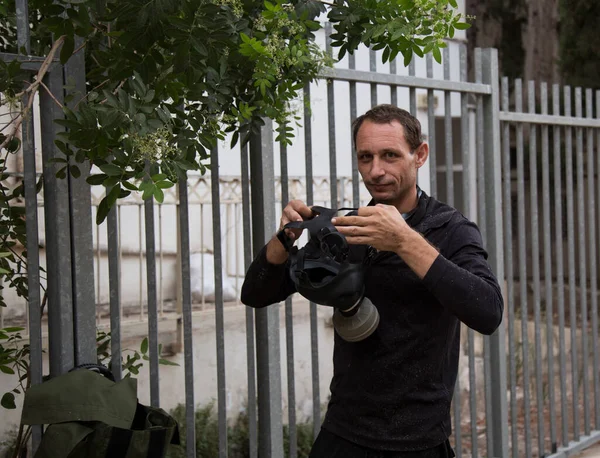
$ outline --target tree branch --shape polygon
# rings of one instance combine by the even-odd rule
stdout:
[[[49,89],[43,82],[44,81],[40,81],[40,85],[46,90],[48,94],[61,109],[64,108],[63,106],[58,100],[52,93]]]
[[[56,40],[48,54],[42,63],[39,69],[34,82],[19,95],[22,96],[29,93],[29,97],[27,105],[21,112],[13,123],[13,127],[10,133],[0,145],[0,151],[5,148],[8,144],[16,135],[25,117],[29,112],[33,105],[34,95],[40,85],[52,62],[57,51],[64,41],[65,37],[64,35]]]

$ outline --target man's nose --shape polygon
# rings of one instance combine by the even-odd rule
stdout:
[[[385,175],[385,171],[380,160],[376,157],[374,157],[372,162],[371,173],[372,177],[377,178],[381,177],[381,176]]]

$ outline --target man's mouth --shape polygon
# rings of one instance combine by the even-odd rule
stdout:
[[[383,190],[390,186],[392,184],[390,183],[377,184],[373,183],[370,185],[373,189],[378,190]]]

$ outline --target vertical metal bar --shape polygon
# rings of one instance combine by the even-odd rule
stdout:
[[[21,53],[22,48],[24,48],[25,54],[29,55],[31,53],[30,44],[29,10],[28,5],[28,0],[16,0],[15,3],[16,17],[18,54]]]
[[[259,422],[259,456],[283,456],[281,389],[281,375],[279,337],[279,304],[255,310],[257,345],[257,363]],[[272,122],[267,119],[259,134],[252,137],[250,144],[251,181],[254,185],[252,189],[252,207],[253,245],[255,254],[269,241],[276,227],[275,210]]]
[[[295,377],[294,364],[295,360],[294,353],[293,313],[291,296],[285,300],[286,355],[287,369],[288,399],[289,448],[288,453],[289,458],[297,458],[298,452],[296,416],[296,400]],[[281,141],[280,146],[281,180],[282,211],[289,200],[288,172],[287,153],[287,145]]]
[[[484,136],[483,105],[483,95],[477,95],[476,112],[476,171],[478,186],[478,195],[483,197],[485,179],[484,174],[485,145]],[[484,242],[487,237],[485,224],[482,223],[486,220],[486,208],[485,199],[478,198],[477,220],[479,224]],[[477,83],[483,83],[483,71],[482,52],[481,48],[476,48],[475,53],[475,79]]]
[[[600,370],[599,366],[600,362],[600,357],[598,349],[599,340],[598,333],[598,307],[596,293],[597,295],[597,274],[591,274],[593,292],[592,296],[593,300],[591,309],[592,311],[592,344],[594,383],[594,396],[595,428],[597,431],[600,427]],[[600,174],[600,130],[597,130],[596,147],[598,151],[596,155],[597,157],[596,171]],[[600,91],[596,91],[596,119],[600,118]],[[594,258],[594,266],[596,266],[597,254],[596,250],[592,251]],[[598,225],[600,228],[600,207],[598,210]],[[598,181],[598,188],[600,193],[600,178]],[[600,204],[600,197],[597,202]]]
[[[586,211],[584,179],[585,181],[584,168],[584,164],[585,158],[583,148],[583,128],[579,127],[576,130],[576,147],[577,163],[576,167],[577,183],[577,207],[579,267],[581,320],[582,364],[583,409],[584,431],[586,435],[590,435],[589,386],[587,368],[588,347],[587,334],[588,327],[587,310],[587,276],[586,253],[586,219],[592,216]],[[583,116],[582,101],[582,89],[578,87],[575,91],[576,103],[576,115],[579,119]],[[579,384],[574,388],[579,389]]]
[[[529,211],[530,221],[533,294],[534,326],[535,350],[536,408],[537,406],[538,448],[540,455],[544,455],[543,394],[543,380],[541,325],[540,268],[539,235],[539,203],[538,199],[537,134],[537,125],[531,125],[529,132],[529,161],[530,207]],[[536,113],[535,81],[528,81],[528,113]]]
[[[463,198],[463,212],[468,218],[473,219],[473,210],[470,197],[471,191],[471,183],[469,178],[471,174],[472,166],[470,158],[469,149],[470,126],[469,123],[468,93],[461,93],[461,136],[462,164],[463,178],[462,182]],[[466,44],[462,43],[459,49],[460,81],[467,82],[468,77],[467,72],[468,68],[467,59],[467,49]]]
[[[451,93],[447,91],[444,92],[445,100],[445,155],[446,177],[446,201],[450,206],[454,206],[453,158],[452,133],[452,118]],[[461,421],[461,392],[460,381],[457,377],[453,398],[454,414],[454,428],[457,432],[455,435],[455,450],[458,456],[462,456],[462,438],[460,433]],[[444,79],[450,80],[450,68],[448,48],[444,48],[443,60],[444,72]],[[459,321],[459,328],[458,332],[460,333],[461,324]]]
[[[409,100],[410,112],[413,116],[417,117],[417,111],[416,90],[413,86],[409,90]],[[409,63],[409,76],[415,76],[416,72],[414,56]]]
[[[101,262],[102,252],[100,242],[100,225],[96,225],[95,229],[96,231],[96,286],[97,290],[96,294],[96,304],[99,304],[101,300],[101,296],[102,292],[101,287],[101,283],[102,279],[101,274]],[[101,315],[99,309],[100,308],[96,308],[96,319],[97,325],[100,321]],[[97,213],[98,208],[95,205],[95,212]]]
[[[480,94],[477,98],[476,123],[476,166],[478,205],[477,219],[484,244],[487,244],[486,207],[485,154],[483,102],[483,98]],[[490,411],[491,411],[491,385],[488,380],[490,375],[490,352],[486,337],[484,337],[484,352],[483,356],[484,384],[485,389],[484,398],[486,417],[486,440],[487,454],[490,455],[492,448],[492,437]],[[481,48],[476,48],[475,53],[475,76],[476,82],[483,83],[483,60]]]
[[[201,310],[204,310],[205,305],[206,297],[204,286],[204,282],[202,280],[201,285]],[[205,227],[204,216],[204,204],[200,202],[200,227],[203,228]],[[201,255],[200,259],[201,263],[201,278],[205,278],[205,257]],[[200,244],[201,250],[205,250],[204,243],[204,232],[202,229],[200,232]]]
[[[143,257],[144,255],[142,241],[143,237],[142,226],[143,225],[142,204],[137,204],[138,212],[138,253],[139,289],[139,293],[140,319],[141,322],[144,318],[143,290]]]
[[[313,435],[316,438],[320,430],[321,421],[320,402],[320,390],[318,336],[317,306],[314,302],[310,302],[309,306],[310,310],[311,350],[312,393],[313,395]],[[308,206],[312,206],[314,201],[313,184],[312,140],[312,135],[310,111],[308,107],[310,103],[310,85],[306,85],[304,91],[304,102],[305,109],[304,113],[305,153],[306,198],[306,202]]]
[[[25,204],[25,213],[27,246],[27,260],[29,344],[29,370],[31,385],[42,384],[43,369],[42,362],[42,323],[40,283],[39,235],[37,189],[37,181],[33,116],[27,116],[22,122],[22,143],[24,176],[23,181]],[[16,0],[17,28],[17,40],[19,49],[25,48],[26,53],[30,54],[29,22],[28,5],[27,0]],[[35,453],[42,439],[42,429],[40,425],[32,426],[32,453]],[[27,107],[29,99],[33,94],[23,96],[22,105]],[[4,327],[4,325],[0,307],[0,328]]]
[[[239,270],[240,260],[240,238],[236,236],[234,238],[234,266],[235,285],[236,297],[236,304],[240,304],[240,294],[239,280],[240,274]],[[234,226],[238,232],[239,224],[239,202],[233,203],[234,221]]]
[[[505,270],[507,286],[508,330],[509,360],[510,388],[510,417],[512,452],[513,458],[519,458],[517,402],[517,379],[515,333],[514,286],[512,234],[512,179],[510,159],[510,125],[507,121],[502,126],[502,143],[504,188],[504,228],[506,240],[505,247]],[[507,77],[503,77],[501,82],[502,102],[502,111],[509,112],[509,82]]]
[[[554,321],[553,300],[552,253],[551,213],[550,204],[550,164],[549,141],[549,125],[541,125],[542,156],[542,174],[543,226],[543,237],[545,301],[546,323],[546,346],[548,362],[548,397],[550,412],[549,424],[550,430],[551,453],[557,452],[556,413],[554,379],[554,358],[553,351]],[[548,86],[544,81],[541,85],[541,110],[544,115],[548,114]]]
[[[358,164],[354,146],[354,138],[351,138],[351,147],[352,181],[352,188],[353,192],[352,195],[353,207],[358,208],[360,204],[360,194],[359,179]],[[349,84],[350,100],[350,121],[353,122],[357,117],[357,100],[356,83],[352,80]],[[355,57],[353,53],[349,58],[349,69],[355,69]],[[351,129],[351,137],[353,135]],[[307,189],[309,184],[307,183]]]
[[[588,201],[587,205],[588,217],[588,243],[587,252],[589,255],[590,277],[590,291],[592,318],[592,323],[594,322],[593,315],[598,306],[597,293],[596,234],[596,214],[595,187],[596,173],[594,169],[594,130],[591,128],[587,128],[587,167]],[[588,409],[592,407],[590,397],[591,391],[589,385],[588,359],[590,354],[588,344],[588,326],[583,326],[583,335],[585,336],[584,353],[584,391],[587,395],[588,399]],[[586,89],[586,116],[589,120],[593,118],[593,94],[591,89]],[[591,412],[590,411],[586,417],[587,425],[586,434],[589,434],[591,429]],[[596,381],[598,376],[597,372],[592,374],[592,380]],[[596,366],[596,362],[594,360],[591,365]],[[599,401],[594,397],[595,404]],[[587,319],[587,309],[586,307],[586,321]]]
[[[471,168],[469,150],[469,135],[468,108],[467,104],[468,100],[468,94],[461,93],[461,132],[462,164],[463,178],[462,182],[463,196],[463,209],[464,213],[468,218],[472,218],[470,197],[470,182],[468,178]],[[459,58],[460,74],[461,81],[467,82],[467,62],[466,45],[461,45]],[[473,350],[474,331],[468,327],[467,332],[468,343],[467,348],[469,349],[468,360],[470,365]],[[462,444],[460,428],[455,442],[456,453],[460,458],[462,455]],[[454,395],[460,407],[461,404],[460,395]],[[469,392],[475,394],[473,387],[469,386]],[[469,372],[469,376],[475,376],[474,369],[473,372]],[[456,422],[460,427],[460,417]],[[457,414],[460,415],[460,409]]]
[[[454,206],[454,181],[453,158],[453,143],[452,120],[452,102],[451,97],[452,95],[450,91],[444,91],[445,111],[444,123],[445,127],[445,155],[446,177],[446,203],[451,206]],[[450,80],[451,76],[450,71],[450,61],[449,48],[447,47],[443,49],[443,63],[444,79]]]
[[[427,92],[428,108],[427,107],[428,115],[428,132],[429,154],[428,160],[430,169],[430,195],[435,196],[437,195],[437,171],[436,148],[435,103],[434,91],[428,88]],[[427,54],[426,58],[427,76],[429,78],[433,78],[433,58],[431,54]]]
[[[121,380],[122,376],[121,361],[121,295],[119,251],[119,234],[117,218],[117,209],[114,205],[108,213],[106,227],[107,227],[108,259],[110,318],[111,350],[111,359],[110,368],[116,380]]]
[[[184,342],[185,412],[186,436],[185,441],[187,458],[195,458],[196,454],[195,410],[194,391],[193,348],[193,332],[191,294],[190,261],[190,244],[189,211],[187,179],[181,179],[178,185],[179,203],[178,211],[181,265],[182,305]]]
[[[57,376],[73,368],[75,363],[74,346],[73,297],[70,225],[68,181],[56,178],[56,174],[60,165],[50,161],[63,155],[55,148],[54,141],[61,128],[55,124],[54,120],[62,117],[62,112],[47,91],[41,91],[40,96],[43,168],[44,174],[44,207],[47,249],[48,306],[49,348],[50,376]],[[60,103],[63,99],[63,81],[61,69],[55,67],[45,76],[44,81],[49,90]]]
[[[255,352],[254,313],[252,307],[246,307],[246,338],[247,360],[248,396],[248,418],[249,440],[249,458],[258,458],[257,404],[256,389],[256,373]],[[244,263],[246,270],[253,261],[252,250],[250,194],[249,164],[248,155],[248,145],[246,144],[241,147],[241,166],[243,225],[244,249]]]
[[[330,185],[331,208],[338,208],[337,172],[337,159],[335,125],[335,111],[334,80],[327,80],[327,94],[328,116],[329,159]],[[331,53],[330,23],[327,23],[328,28],[327,35],[327,51],[330,55]],[[371,96],[373,102],[373,86],[371,89]]]
[[[561,130],[560,126],[553,126],[554,191],[555,253],[557,284],[557,296],[559,364],[559,373],[561,400],[561,422],[562,426],[561,443],[565,448],[568,444],[568,418],[566,372],[567,362],[565,352],[566,346],[565,342],[564,277],[563,236],[562,214],[563,202],[562,172],[561,159],[562,153]],[[553,84],[553,115],[560,116],[560,89],[558,84]]]
[[[578,363],[576,313],[576,286],[575,245],[574,208],[573,177],[573,157],[572,128],[569,126],[565,126],[565,153],[566,157],[565,162],[567,205],[566,204],[567,216],[568,269],[569,273],[569,295],[571,342],[571,366],[572,372],[571,376],[572,390],[571,404],[573,419],[573,440],[579,440],[579,406],[578,383]],[[565,117],[571,117],[571,98],[572,92],[570,86],[564,86],[564,93]]]
[[[489,49],[484,50],[482,57],[483,67],[483,82],[490,85],[492,90],[491,95],[486,97],[483,104],[484,129],[487,148],[485,156],[485,175],[486,185],[485,202],[488,209],[486,224],[487,239],[486,248],[489,254],[489,264],[499,279],[500,285],[504,285],[504,256],[503,252],[504,240],[502,221],[502,187],[499,106],[500,93],[499,84],[498,54],[497,49]],[[486,377],[491,389],[490,411],[486,412],[491,421],[487,437],[491,436],[491,448],[488,452],[488,456],[498,456],[503,457],[508,455],[508,434],[506,362],[505,333],[505,326],[503,322],[492,335],[486,338],[486,346],[489,350],[491,357],[490,377]]]
[[[71,245],[73,301],[75,364],[95,362],[97,358],[94,287],[93,240],[91,213],[91,195],[90,186],[86,181],[89,175],[90,165],[88,160],[78,166],[81,175],[77,178],[69,173],[68,178],[71,234]],[[85,52],[79,52],[72,55],[64,66],[64,81],[68,82],[67,87],[71,96],[67,102],[67,106],[75,111],[77,102],[86,95]],[[76,36],[74,40],[76,49],[83,45],[84,39]],[[72,157],[69,166],[76,166]]]
[[[395,85],[391,86],[390,85],[391,97],[391,104],[397,107],[398,103],[398,87]],[[395,59],[391,61],[390,62],[390,74],[397,74],[397,68],[396,61]]]
[[[217,364],[217,390],[219,445],[219,458],[227,458],[227,398],[225,364],[224,321],[223,298],[223,269],[222,254],[220,192],[218,147],[211,149],[211,183],[213,238],[215,301],[216,350]]]
[[[154,198],[152,197],[144,201],[145,225],[146,253],[147,307],[148,311],[148,337],[150,384],[150,395],[151,405],[157,407],[160,405],[159,391],[159,359],[158,326],[157,291],[156,278],[156,255],[155,238],[154,215]]]
[[[524,142],[523,125],[519,122],[516,127],[517,183],[517,203],[519,268],[519,289],[521,316],[522,373],[524,429],[525,445],[525,456],[531,456],[531,425],[530,392],[529,356],[528,319],[527,263],[526,256],[527,242],[525,201]],[[518,79],[515,82],[515,111],[520,114],[523,110],[522,80]]]
[[[118,224],[118,232],[119,236],[117,237],[118,243],[118,263],[120,267],[123,263],[123,249],[121,241],[122,227],[122,220],[123,222],[122,213],[122,205],[119,205],[119,202],[117,200]],[[123,277],[121,268],[118,268],[118,278],[119,290],[122,291],[122,281]],[[119,304],[119,309],[120,319],[123,320],[123,309]]]
[[[377,52],[370,48],[369,52],[369,56],[370,72],[377,73]],[[377,83],[371,83],[370,86],[371,106],[373,107],[377,105]]]
[[[162,204],[158,205],[158,221],[159,243],[159,263],[160,267],[159,282],[159,293],[160,317],[162,318],[164,315],[164,292],[163,285],[164,275],[163,271],[164,263],[163,231]]]

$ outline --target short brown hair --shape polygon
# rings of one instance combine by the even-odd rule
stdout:
[[[355,145],[358,132],[362,124],[366,120],[379,124],[391,123],[393,121],[397,121],[404,127],[404,134],[407,142],[411,148],[412,153],[422,144],[423,140],[421,130],[421,125],[417,118],[413,116],[407,111],[390,104],[381,104],[374,107],[354,120],[352,127],[353,140]]]

